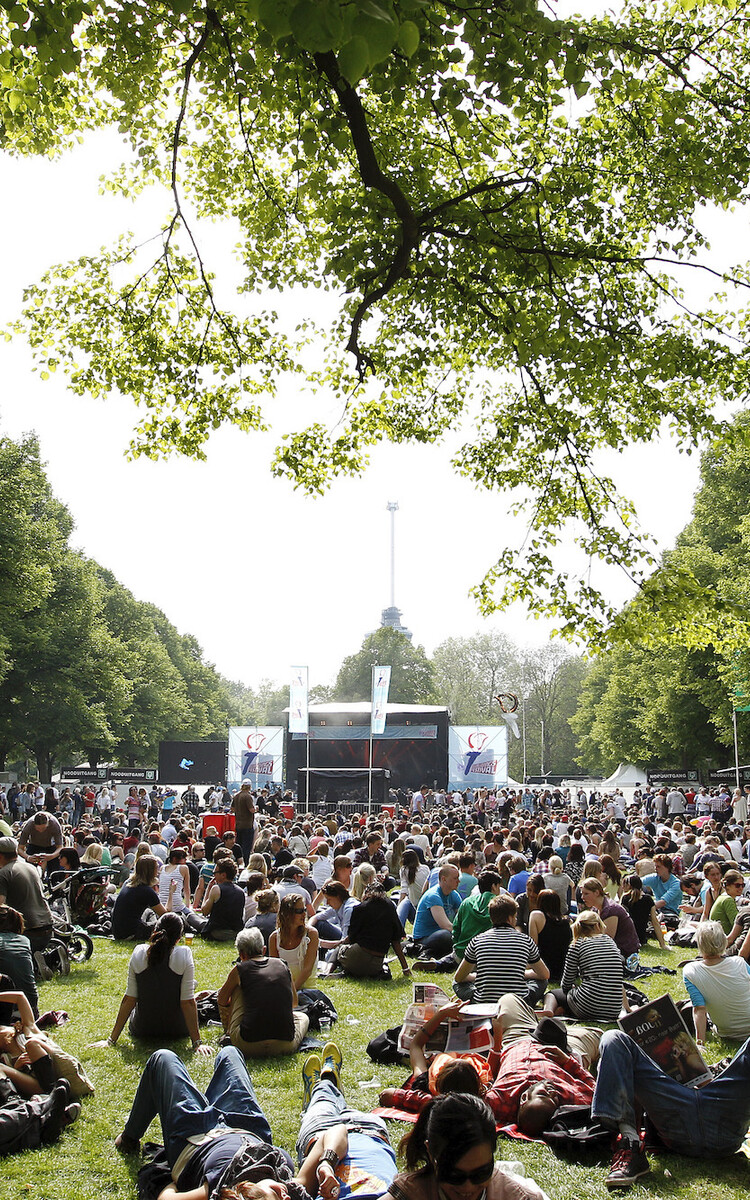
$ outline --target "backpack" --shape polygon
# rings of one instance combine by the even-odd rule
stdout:
[[[612,1132],[598,1121],[592,1118],[590,1105],[564,1105],[557,1110],[549,1127],[541,1132],[541,1138],[556,1151],[578,1152],[582,1150],[593,1150],[608,1149],[612,1140]]]
[[[401,1032],[402,1026],[398,1026],[386,1030],[371,1040],[366,1047],[367,1053],[374,1062],[386,1065],[400,1065],[404,1063],[407,1057],[401,1053],[398,1048],[399,1036]]]

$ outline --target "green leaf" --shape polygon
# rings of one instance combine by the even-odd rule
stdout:
[[[369,47],[365,39],[359,36],[353,36],[342,48],[338,56],[339,69],[348,82],[353,86],[366,74],[369,66]]]
[[[398,37],[398,46],[408,57],[412,56],[418,48],[420,39],[419,30],[416,24],[411,21],[404,21],[399,28]]]

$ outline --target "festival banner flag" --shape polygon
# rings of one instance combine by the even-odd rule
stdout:
[[[292,667],[292,678],[290,686],[289,721],[289,733],[307,733],[309,727],[308,704],[308,667]]]
[[[373,666],[372,671],[371,729],[372,736],[380,735],[385,731],[387,705],[391,673],[391,666]]]

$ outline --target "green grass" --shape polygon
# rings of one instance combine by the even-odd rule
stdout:
[[[96,1094],[83,1102],[83,1115],[55,1147],[3,1159],[0,1198],[25,1197],[33,1200],[84,1200],[105,1195],[113,1200],[133,1200],[137,1167],[134,1159],[123,1159],[114,1151],[113,1138],[122,1128],[143,1065],[154,1046],[132,1043],[126,1031],[115,1049],[89,1050],[89,1044],[109,1034],[124,988],[130,948],[97,938],[91,962],[72,968],[70,976],[42,984],[41,1007],[67,1009],[72,1019],[57,1035],[60,1045],[81,1058],[96,1087]],[[343,1087],[352,1106],[369,1109],[377,1102],[377,1088],[361,1089],[358,1084],[376,1077],[383,1086],[401,1083],[406,1073],[403,1068],[375,1066],[364,1052],[368,1040],[377,1033],[400,1022],[411,995],[411,985],[399,977],[387,984],[338,979],[322,981],[340,1013],[334,1035],[344,1054]],[[651,1155],[652,1174],[631,1191],[633,1195],[681,1196],[693,1200],[703,1200],[709,1186],[712,1200],[724,1200],[744,1194],[747,1186],[747,1160],[743,1157],[707,1163],[669,1154]],[[553,1200],[578,1200],[609,1195],[604,1186],[606,1162],[588,1157],[581,1163],[557,1158],[545,1146],[500,1139],[497,1157],[518,1159]],[[293,1151],[301,1106],[300,1056],[251,1062],[250,1067],[259,1099],[270,1121],[276,1143]],[[194,949],[198,987],[219,987],[234,957],[234,947],[195,942]],[[680,973],[674,977],[656,975],[638,984],[652,999],[669,989],[676,998],[684,999]],[[211,1074],[212,1059],[194,1058],[185,1042],[173,1047],[182,1054],[199,1086],[205,1087]],[[665,953],[646,949],[642,960],[674,967],[693,952],[679,949]],[[714,1062],[737,1048],[735,1043],[710,1040],[707,1056]],[[392,1123],[392,1140],[395,1146],[407,1125]],[[206,1042],[217,1045],[219,1028],[204,1031]],[[153,1126],[149,1137],[160,1141],[158,1125]]]

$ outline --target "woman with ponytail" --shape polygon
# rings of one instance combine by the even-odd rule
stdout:
[[[396,1200],[546,1200],[545,1195],[533,1181],[515,1175],[493,1161],[497,1136],[494,1116],[483,1099],[469,1094],[437,1095],[421,1112],[413,1128],[402,1140],[399,1149],[407,1169],[406,1173],[396,1176],[386,1194]]]
[[[210,1048],[201,1043],[194,990],[194,964],[191,948],[180,944],[184,929],[182,920],[178,914],[167,912],[160,917],[148,942],[137,946],[131,956],[128,973],[128,982],[112,1032],[106,1040],[93,1044],[98,1047],[114,1046],[128,1021],[131,1037],[166,1041],[190,1037],[194,1051],[202,1055],[211,1054]]]

